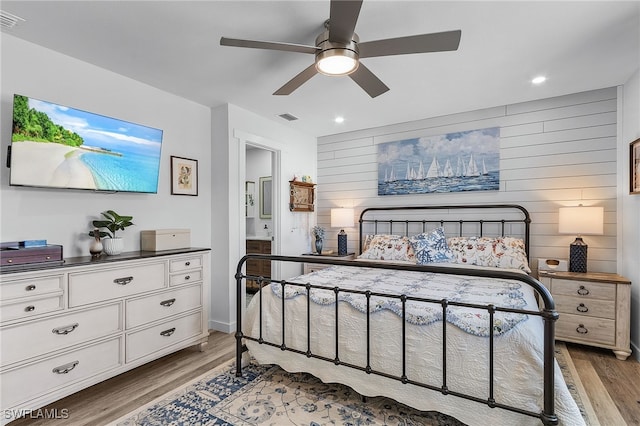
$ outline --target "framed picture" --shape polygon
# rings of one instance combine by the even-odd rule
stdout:
[[[640,138],[630,143],[630,194],[640,194]]]
[[[456,132],[440,135],[419,137],[378,144],[378,196],[395,195],[479,191],[498,191],[500,187],[500,127],[493,127],[475,130]]]
[[[173,156],[171,156],[171,176],[172,180],[171,191],[171,195],[183,195],[198,196],[198,164],[197,160]]]
[[[272,176],[266,177],[259,177],[260,199],[260,208],[259,215],[261,219],[272,219]]]

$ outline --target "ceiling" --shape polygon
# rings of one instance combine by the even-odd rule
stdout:
[[[329,1],[1,1],[1,9],[25,19],[13,28],[2,31],[210,107],[231,103],[309,135],[320,136],[555,96],[624,84],[640,65],[640,2],[586,1],[551,2],[533,1],[364,1],[356,29],[362,41],[462,29],[459,51],[370,58],[361,61],[392,90],[372,99],[348,77],[316,76],[289,96],[273,96],[273,92],[313,62],[313,55],[219,46],[220,36],[313,45],[329,14]],[[531,78],[544,74],[548,80],[540,86],[531,85]],[[277,116],[286,112],[300,119],[289,122]],[[346,120],[339,125],[333,120],[340,115]]]

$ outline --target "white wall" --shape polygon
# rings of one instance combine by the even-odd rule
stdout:
[[[213,245],[212,273],[213,279],[211,328],[227,332],[235,330],[236,284],[234,277],[238,262],[245,253],[244,183],[246,179],[246,144],[254,145],[274,151],[276,167],[273,172],[274,204],[274,214],[278,208],[280,215],[273,214],[273,228],[275,240],[272,246],[272,254],[296,255],[310,251],[309,224],[315,220],[312,213],[289,212],[288,208],[289,196],[288,182],[295,175],[307,174],[312,176],[316,175],[316,138],[300,133],[280,124],[233,105],[228,104],[212,110],[212,165],[214,172],[212,189]],[[276,276],[288,277],[301,273],[301,267],[296,264],[283,264],[281,270],[276,269]]]
[[[619,234],[621,238],[619,255],[620,263],[618,270],[620,274],[631,280],[632,284],[631,311],[631,339],[635,358],[640,360],[640,223],[640,195],[629,195],[629,143],[640,138],[640,69],[622,87],[622,136],[618,140],[619,161],[622,176],[620,182],[620,189],[619,193],[621,206],[620,211],[621,223],[619,229]]]
[[[584,236],[589,248],[589,270],[616,272],[616,243],[617,231],[616,198],[617,194],[616,131],[617,109],[616,87],[566,96],[463,113],[324,137],[318,140],[318,222],[328,227],[330,207],[354,205],[357,217],[364,206],[500,203],[515,203],[524,205],[532,215],[532,236],[530,253],[533,258],[567,258],[569,246],[576,236],[557,234],[558,207],[568,205],[597,205],[605,207],[605,236]],[[501,127],[500,169],[500,191],[390,196],[377,196],[377,144],[397,140],[491,127]],[[357,251],[357,228],[347,230],[349,238],[349,250]],[[328,245],[337,243],[330,237]],[[534,270],[537,262],[531,262]]]
[[[47,239],[50,243],[63,245],[65,257],[88,255],[90,222],[100,216],[100,212],[110,209],[133,216],[135,226],[126,229],[121,235],[126,238],[125,251],[139,250],[139,231],[146,229],[171,228],[191,228],[193,246],[211,247],[211,224],[210,195],[211,121],[210,109],[106,70],[2,33],[1,40],[1,93],[0,97],[2,166],[0,173],[0,241],[12,241],[29,239]],[[21,94],[164,130],[158,194],[104,193],[86,191],[12,187],[8,186],[9,170],[5,167],[7,147],[11,141],[12,105],[14,92]],[[172,196],[170,184],[170,155],[197,159],[199,163],[199,196]]]

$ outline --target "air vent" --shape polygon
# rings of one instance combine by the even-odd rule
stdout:
[[[293,116],[293,115],[286,113],[282,114],[281,114],[278,116],[288,121],[293,121],[298,120],[298,117]]]
[[[0,10],[0,27],[8,29],[12,28],[21,22],[25,22],[25,19],[22,18],[2,10]]]

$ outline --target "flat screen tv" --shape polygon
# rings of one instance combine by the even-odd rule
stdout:
[[[13,105],[13,123],[10,162],[10,185],[120,192],[157,193],[163,131],[157,129],[16,94]]]

